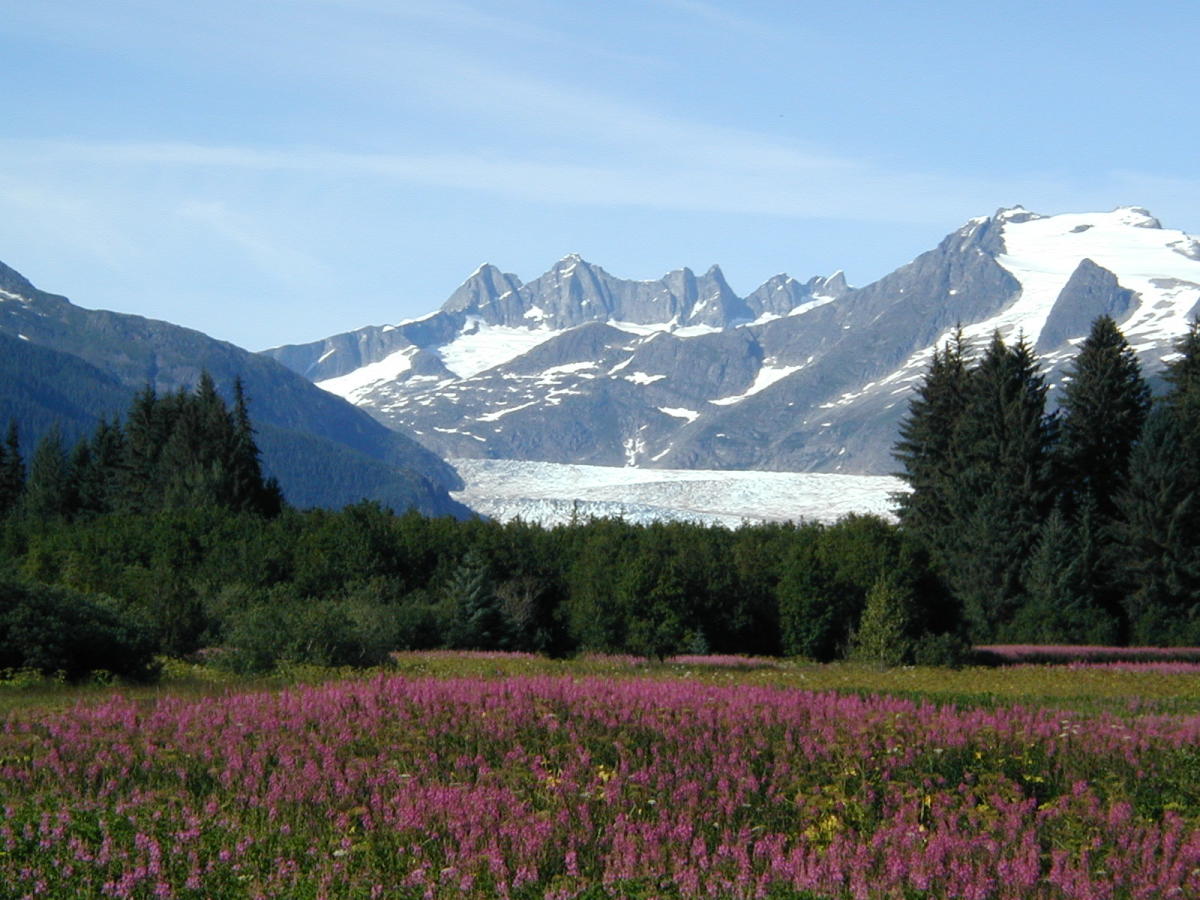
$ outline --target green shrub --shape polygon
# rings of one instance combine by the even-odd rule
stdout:
[[[121,610],[108,598],[42,585],[28,584],[12,579],[0,581],[0,669],[33,669],[46,674],[61,672],[70,680],[78,680],[93,672],[103,670],[126,679],[144,681],[157,678],[157,667],[154,661],[156,646],[152,629],[132,613]]]
[[[226,633],[228,652],[220,657],[222,664],[244,673],[271,672],[282,663],[297,663],[333,667],[347,666],[366,667],[382,664],[396,645],[397,618],[387,607],[352,601],[303,599],[271,601],[256,604],[232,614]]]

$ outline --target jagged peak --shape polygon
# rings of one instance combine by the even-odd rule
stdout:
[[[1011,207],[1003,208],[998,209],[991,218],[995,221],[1002,223],[1010,223],[1017,224],[1038,219],[1045,218],[1040,214],[1032,212],[1018,204]]]
[[[1154,229],[1162,229],[1161,221],[1154,217],[1147,208],[1138,206],[1117,206],[1112,212],[1121,223],[1135,227]]]

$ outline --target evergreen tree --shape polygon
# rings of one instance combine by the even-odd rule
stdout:
[[[449,608],[450,620],[447,638],[450,646],[457,649],[503,649],[506,645],[505,625],[500,601],[495,592],[487,560],[477,548],[472,547],[465,555],[446,586],[445,595]]]
[[[934,351],[929,369],[910,404],[909,413],[900,426],[900,438],[893,453],[904,469],[897,475],[909,484],[909,492],[897,496],[898,514],[903,525],[919,542],[928,548],[938,562],[945,562],[948,543],[953,536],[947,532],[955,518],[951,495],[953,477],[952,437],[967,402],[968,372],[965,345],[961,329],[941,348]]]
[[[1171,386],[1165,398],[1167,404],[1179,424],[1181,437],[1193,455],[1200,446],[1200,317],[1190,323],[1188,331],[1174,346],[1178,355],[1165,367],[1164,378]]]
[[[282,492],[276,479],[272,477],[264,480],[260,457],[260,453],[254,438],[254,431],[249,414],[242,378],[236,377],[234,384],[234,407],[232,417],[233,428],[231,445],[229,451],[229,472],[232,503],[235,508],[253,511],[268,516],[277,515],[283,506]]]
[[[24,492],[26,476],[24,463],[20,448],[16,421],[10,421],[5,441],[0,446],[0,519],[17,509]]]
[[[1096,320],[1067,372],[1068,380],[1061,401],[1061,432],[1056,454],[1066,510],[1070,516],[1089,495],[1095,503],[1095,513],[1101,523],[1110,523],[1116,512],[1116,495],[1127,479],[1130,453],[1140,434],[1150,407],[1150,389],[1143,377],[1136,357],[1112,317],[1102,316]]]
[[[949,584],[961,602],[975,641],[1000,638],[1025,598],[1022,571],[1037,538],[1038,531],[1051,506],[1053,494],[1050,454],[1055,434],[1055,420],[1045,414],[1046,387],[1035,357],[1023,337],[1014,348],[1007,347],[997,332],[977,366],[970,373],[967,401],[952,438],[949,488],[952,517],[942,561]]]
[[[76,469],[77,489],[80,511],[84,514],[102,514],[114,511],[121,507],[123,487],[125,483],[125,452],[123,431],[119,423],[101,420],[88,445],[88,466],[82,470]]]
[[[1095,503],[1088,497],[1072,521],[1063,512],[1061,506],[1056,506],[1043,525],[1026,573],[1028,599],[1019,612],[1013,631],[1022,642],[1046,644],[1112,644],[1120,638],[1119,619],[1102,602],[1107,568],[1101,563],[1101,546],[1096,524]]]
[[[1169,405],[1159,404],[1150,412],[1141,438],[1131,454],[1128,484],[1118,496],[1119,517],[1115,530],[1129,640],[1137,644],[1186,643],[1200,639],[1200,551],[1196,537],[1198,497],[1195,476],[1195,456],[1188,452],[1180,421]],[[1191,622],[1192,633],[1186,633],[1181,626]]]
[[[869,662],[882,667],[892,667],[911,663],[914,649],[910,633],[913,626],[913,599],[893,577],[882,573],[868,591],[864,610],[851,642],[851,657],[862,662]]]
[[[28,481],[26,487],[24,509],[27,515],[37,520],[51,520],[65,518],[72,510],[72,497],[73,489],[70,467],[59,428],[55,425],[39,441],[30,463]]]
[[[146,512],[158,507],[161,490],[159,483],[159,460],[168,435],[168,428],[160,401],[153,387],[148,384],[135,397],[126,418],[121,508],[128,512]]]

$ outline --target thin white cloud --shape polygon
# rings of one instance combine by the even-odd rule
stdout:
[[[731,29],[759,39],[774,41],[779,38],[779,28],[773,29],[742,14],[733,13],[718,5],[704,0],[655,0],[659,5],[703,21],[723,29]]]
[[[530,201],[584,206],[625,207],[732,214],[770,215],[788,218],[842,218],[869,221],[939,221],[947,214],[946,202],[980,190],[981,185],[967,180],[917,173],[886,173],[866,164],[784,153],[767,147],[756,160],[745,145],[731,163],[715,152],[681,159],[566,162],[458,153],[424,154],[367,154],[309,148],[271,149],[172,142],[0,141],[0,161],[10,168],[65,167],[76,165],[182,170],[196,168],[284,173],[319,179],[350,177],[373,178],[394,183],[511,195]]]
[[[253,219],[232,210],[224,202],[192,200],[184,203],[176,211],[183,219],[202,225],[222,240],[234,246],[259,270],[276,281],[298,285],[308,285],[315,281],[328,280],[330,270],[317,260],[285,245],[276,238],[268,235],[255,225]]]
[[[38,234],[45,245],[68,247],[106,268],[114,270],[135,267],[145,260],[145,250],[127,231],[114,222],[111,209],[98,197],[55,185],[53,181],[15,177],[10,174],[0,174],[0,214],[9,224],[15,224],[25,235]]]

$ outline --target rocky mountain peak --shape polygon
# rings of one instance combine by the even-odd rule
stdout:
[[[1041,215],[1027,210],[1019,204],[1012,207],[998,209],[991,219],[996,222],[1001,223],[1009,223],[1018,224],[1038,219],[1045,218]]]

